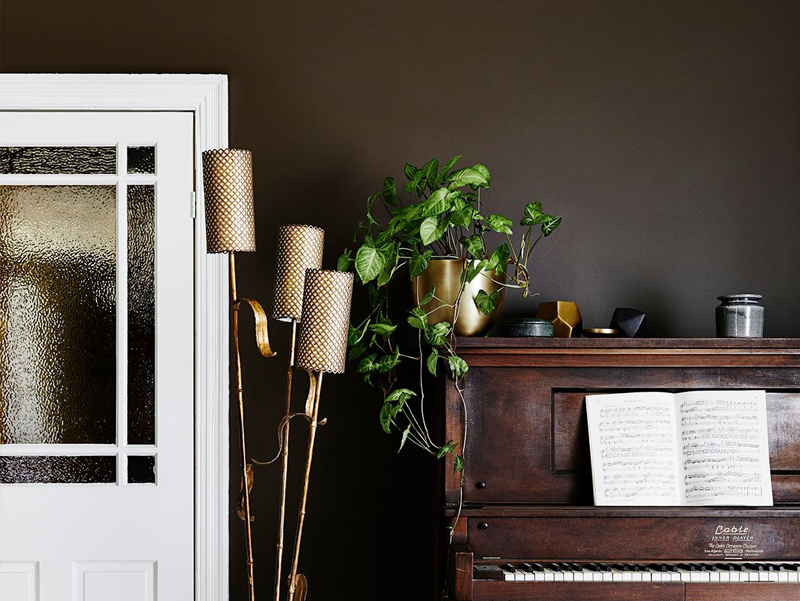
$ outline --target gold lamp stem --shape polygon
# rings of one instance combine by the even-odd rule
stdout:
[[[298,515],[298,521],[291,572],[289,580],[289,588],[287,597],[288,601],[294,601],[298,565],[302,533],[306,509],[306,504],[308,493],[310,475],[317,425],[318,411],[319,407],[323,372],[320,371],[317,378],[313,411],[311,417],[305,469],[302,493],[300,507]]]
[[[236,364],[238,407],[238,412],[240,431],[240,441],[242,476],[242,483],[244,500],[247,562],[250,601],[255,601],[254,584],[254,568],[252,544],[250,501],[248,487],[246,441],[245,430],[242,373],[239,342],[238,311],[235,264],[234,254],[232,251],[229,255],[232,306],[233,328],[233,336]]]
[[[289,437],[290,421],[286,420],[282,441],[282,457],[281,490],[279,516],[279,526],[276,559],[275,592],[274,601],[280,601],[282,561],[284,543],[284,534],[289,454]],[[291,403],[297,328],[297,320],[292,319],[291,340],[289,359],[286,380],[286,406],[285,415],[289,415],[291,411]]]

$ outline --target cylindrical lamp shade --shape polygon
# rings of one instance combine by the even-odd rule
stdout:
[[[297,366],[313,372],[344,373],[347,351],[347,342],[354,277],[352,273],[314,269],[309,269],[306,273],[305,279],[302,323],[297,360]]]
[[[252,156],[251,151],[232,149],[216,149],[202,152],[205,205],[207,253],[251,252],[256,250],[253,199]]]
[[[277,260],[274,289],[273,318],[283,321],[301,320],[303,307],[304,284],[307,269],[318,269],[322,266],[324,237],[324,229],[308,225],[286,225],[279,228],[277,247]]]

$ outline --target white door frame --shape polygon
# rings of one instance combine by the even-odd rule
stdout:
[[[195,232],[195,493],[195,600],[200,601],[228,601],[228,499],[229,481],[228,456],[229,428],[228,419],[229,397],[228,372],[228,268],[224,255],[207,255],[206,249],[204,209],[201,169],[195,168],[196,209]],[[204,149],[228,147],[228,104],[227,75],[159,74],[0,74],[0,110],[190,111],[194,113],[195,133],[195,164]]]

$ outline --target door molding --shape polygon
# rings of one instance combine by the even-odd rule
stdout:
[[[195,530],[195,597],[196,601],[228,601],[228,531],[229,447],[228,318],[229,302],[227,294],[228,268],[225,255],[206,255],[205,222],[201,170],[196,165],[203,150],[228,146],[228,92],[227,75],[159,74],[0,74],[0,110],[188,111],[194,113],[196,214],[195,225],[195,429],[195,492],[194,514]]]

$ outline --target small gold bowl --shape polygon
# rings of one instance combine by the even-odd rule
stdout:
[[[620,335],[620,331],[618,329],[608,328],[587,328],[582,330],[583,336],[590,337],[617,337]]]

